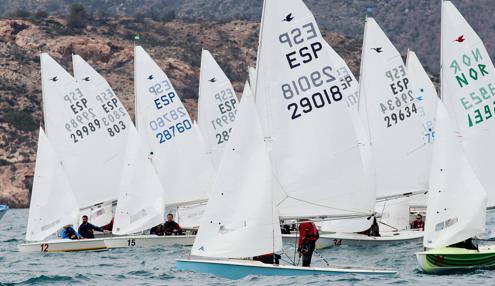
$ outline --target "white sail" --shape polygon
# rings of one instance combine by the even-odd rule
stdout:
[[[40,127],[39,134],[37,155],[29,213],[26,235],[26,241],[41,241],[55,233],[66,224],[71,224],[77,221],[79,213],[79,207],[68,180],[56,153],[47,138],[43,130]]]
[[[72,57],[73,63],[74,77],[80,85],[84,94],[94,98],[98,105],[98,111],[105,115],[101,117],[101,123],[107,129],[109,128],[120,131],[110,138],[113,153],[116,155],[108,163],[107,176],[112,179],[113,184],[112,189],[119,189],[124,161],[125,150],[128,138],[128,132],[129,128],[133,123],[127,111],[114,92],[106,80],[81,57],[74,54]],[[81,215],[88,215],[90,222],[96,225],[103,225],[108,223],[113,219],[112,205],[112,201],[104,205],[87,209],[81,211]],[[124,129],[120,128],[123,126],[127,127]]]
[[[258,54],[256,89],[256,103],[260,112],[265,135],[271,143],[272,162],[277,184],[282,193],[278,199],[281,217],[341,216],[370,214],[374,211],[375,195],[366,177],[350,112],[344,99],[348,91],[341,87],[343,76],[338,73],[337,68],[338,63],[331,57],[312,14],[301,0],[274,0],[265,2],[260,35],[261,39]]]
[[[137,132],[134,126],[129,126],[129,140],[125,155],[125,164],[120,188],[121,192],[118,199],[118,203],[115,212],[115,219],[113,227],[113,233],[117,235],[131,234],[145,230],[157,225],[163,222],[165,206],[163,188],[152,164],[149,158],[149,152],[146,143]]]
[[[202,203],[198,204],[190,205],[179,207],[177,210],[177,221],[182,228],[198,228],[201,222],[201,220],[204,214],[206,209],[207,203]]]
[[[426,159],[424,163],[424,167],[416,171],[420,172],[423,170],[423,172],[419,177],[429,180],[429,178],[433,145],[435,137],[435,118],[438,100],[436,89],[429,76],[423,67],[417,56],[414,52],[409,50],[407,56],[406,66],[409,78],[416,97],[420,121],[421,121],[423,127],[425,148],[424,152]]]
[[[230,81],[215,60],[209,51],[203,49],[201,60],[198,108],[198,123],[206,145],[207,152],[209,153],[214,166],[217,169],[221,159],[223,149],[230,137],[237,110],[238,100],[235,92]]]
[[[227,145],[220,166],[218,175],[209,198],[206,210],[192,249],[190,254],[199,256],[223,258],[239,258],[250,257],[280,251],[282,245],[278,215],[273,202],[272,191],[272,174],[269,156],[267,152],[253,99],[250,95],[242,98],[236,121],[232,132],[232,136]]]
[[[363,41],[363,55],[361,67],[360,88],[360,99],[363,106],[360,106],[360,112],[364,112],[367,119],[376,184],[376,194],[377,198],[426,190],[428,182],[424,170],[427,166],[428,154],[424,138],[424,130],[421,122],[418,101],[400,54],[387,37],[373,18],[367,18],[365,26],[365,33]]]
[[[47,54],[41,54],[41,61],[44,116],[47,135],[57,152],[73,188],[80,208],[84,208],[95,204],[115,200],[118,195],[118,179],[112,176],[121,172],[120,158],[121,150],[119,138],[127,127],[124,121],[119,120],[107,126],[104,121],[107,115],[103,113],[95,97],[85,93],[80,84]]]
[[[487,195],[466,157],[460,140],[464,140],[455,129],[451,119],[442,103],[439,103],[436,119],[437,137],[434,144],[433,159],[430,183],[430,190],[428,194],[427,217],[425,227],[424,246],[428,248],[436,248],[448,246],[475,236],[485,231]]]
[[[392,231],[397,230],[402,230],[409,229],[410,225],[410,216],[409,209],[411,198],[407,197],[403,198],[400,198],[378,202],[375,209],[380,216],[377,220],[380,222],[380,230]]]
[[[249,67],[248,70],[249,79],[249,83],[251,87],[251,94],[255,94],[256,82],[257,71],[256,70],[254,67]]]
[[[480,181],[488,192],[488,206],[495,206],[495,182],[493,175],[491,162],[495,161],[495,152],[490,152],[495,142],[495,107],[493,99],[495,95],[495,68],[481,39],[466,21],[450,1],[443,1],[442,24],[442,37],[441,78],[442,98],[451,115],[455,127],[463,137],[463,145],[467,156]]]
[[[152,162],[160,178],[165,194],[167,205],[173,205],[206,200],[207,194],[213,174],[213,167],[203,146],[198,132],[194,131],[192,120],[173,87],[167,76],[146,52],[138,45],[135,49],[135,71],[136,115],[137,128],[140,134],[146,138],[149,145]]]

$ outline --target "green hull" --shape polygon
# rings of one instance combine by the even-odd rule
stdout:
[[[484,247],[480,247],[479,250],[470,250],[459,248],[446,247],[444,248],[432,249],[422,252],[416,254],[418,262],[421,268],[425,273],[436,274],[445,274],[470,271],[477,269],[488,269],[495,268],[495,246],[488,246]]]

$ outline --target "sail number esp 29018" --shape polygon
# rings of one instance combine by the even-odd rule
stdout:
[[[345,69],[336,71],[329,65],[306,73],[293,80],[281,84],[280,88],[283,98],[288,101],[287,109],[292,120],[295,120],[307,114],[336,102],[340,101],[344,98],[341,88],[345,89],[349,87],[352,80]],[[319,58],[321,54],[325,52],[325,46],[321,41],[314,23],[308,22],[279,35],[278,40],[284,47],[289,49],[289,52],[285,54],[285,58],[290,70],[297,70]],[[318,90],[307,95],[305,93],[311,90]],[[297,97],[297,101],[293,99]]]

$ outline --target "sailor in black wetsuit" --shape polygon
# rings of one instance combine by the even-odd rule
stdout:
[[[90,239],[95,238],[94,235],[94,231],[98,231],[103,232],[105,231],[103,229],[88,222],[88,218],[85,214],[84,216],[82,216],[83,223],[79,226],[78,232],[81,238],[85,238]]]
[[[177,223],[173,220],[173,216],[172,214],[168,214],[167,216],[167,220],[163,225],[163,230],[165,235],[178,235],[182,234],[182,230],[178,223]]]

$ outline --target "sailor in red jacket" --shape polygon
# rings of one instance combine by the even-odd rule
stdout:
[[[304,267],[309,267],[311,263],[312,255],[315,249],[315,244],[319,237],[318,231],[314,223],[309,221],[306,221],[299,224],[299,232],[298,251],[302,259]]]
[[[411,229],[415,229],[424,230],[424,223],[422,219],[422,215],[418,213],[415,220],[411,223]]]

